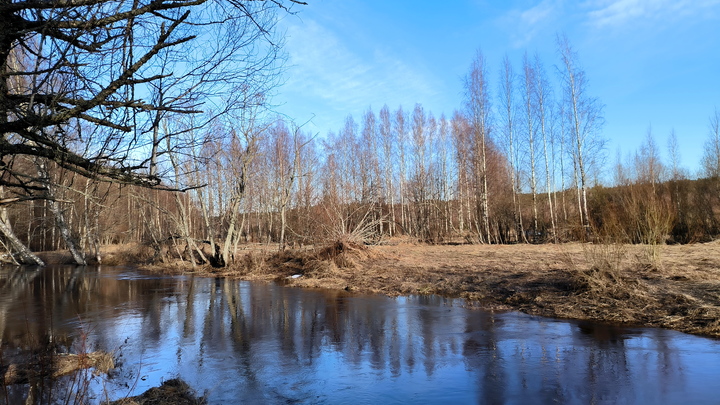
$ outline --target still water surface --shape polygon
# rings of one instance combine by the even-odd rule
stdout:
[[[720,342],[667,330],[613,327],[589,323],[561,321],[515,313],[492,313],[463,307],[463,301],[430,296],[392,298],[290,288],[276,285],[207,278],[155,276],[125,267],[84,267],[61,266],[42,269],[0,268],[0,339],[5,354],[25,350],[31,341],[53,340],[72,345],[84,334],[91,349],[116,351],[122,364],[108,380],[97,380],[92,387],[95,401],[133,396],[178,375],[207,397],[210,403],[473,403],[506,404],[544,403],[597,404],[649,403],[656,404],[711,404],[720,402]]]

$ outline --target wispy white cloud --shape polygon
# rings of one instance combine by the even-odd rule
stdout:
[[[587,13],[592,24],[601,27],[620,26],[625,24],[632,23],[640,19],[647,21],[654,21],[696,16],[720,6],[720,0],[592,0],[585,5],[592,10]]]
[[[562,0],[543,0],[531,7],[526,9],[514,9],[509,11],[503,18],[501,23],[506,26],[512,27],[514,32],[511,34],[513,47],[518,48],[522,48],[526,46],[539,35],[559,16],[562,9]]]
[[[392,106],[402,103],[406,105],[417,102],[423,102],[433,97],[437,92],[433,87],[433,79],[423,72],[421,67],[410,65],[391,53],[380,48],[367,52],[363,49],[353,49],[349,38],[334,32],[311,20],[307,20],[300,24],[293,25],[288,28],[289,42],[287,48],[290,53],[290,68],[287,81],[282,91],[286,93],[302,94],[304,102],[316,103],[316,106],[302,106],[306,109],[312,108],[323,109],[323,111],[312,111],[324,120],[334,115],[333,125],[350,113],[356,115],[371,105],[377,110],[384,102]]]
[[[557,2],[554,0],[544,0],[535,6],[527,10],[521,12],[520,19],[525,24],[536,25],[545,21],[550,17],[551,17],[556,7]]]

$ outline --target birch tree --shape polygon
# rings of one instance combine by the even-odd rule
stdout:
[[[478,198],[478,212],[482,222],[478,227],[478,236],[481,242],[491,242],[488,201],[488,187],[486,153],[486,143],[491,129],[490,116],[489,84],[485,59],[482,52],[478,51],[471,65],[470,71],[465,80],[465,103],[472,129],[474,153],[475,157],[474,174],[477,182],[476,191]]]
[[[84,251],[80,247],[78,239],[73,233],[66,218],[66,214],[58,199],[57,182],[53,181],[47,166],[47,162],[42,158],[36,158],[35,163],[37,168],[38,180],[44,187],[44,198],[48,201],[48,206],[55,220],[56,226],[64,242],[72,257],[75,264],[83,266],[87,264]]]
[[[455,179],[457,200],[458,200],[458,223],[459,229],[463,234],[470,221],[470,192],[471,162],[470,125],[467,119],[463,114],[456,110],[451,120],[451,133],[455,156],[456,175]]]
[[[599,133],[603,123],[602,114],[602,106],[599,100],[588,93],[588,82],[585,72],[580,65],[577,54],[571,46],[566,36],[557,36],[557,43],[562,63],[561,74],[563,89],[563,98],[569,117],[570,128],[569,133],[572,146],[572,153],[579,194],[578,202],[581,224],[587,234],[590,230],[587,193],[588,189],[588,166],[601,151],[604,143]]]
[[[438,132],[436,139],[437,163],[437,171],[439,194],[439,200],[442,205],[442,230],[446,235],[450,232],[452,217],[450,209],[450,201],[451,197],[450,190],[450,181],[449,177],[450,165],[449,159],[450,151],[450,124],[444,114],[440,116]]]
[[[389,230],[390,237],[395,234],[395,225],[396,221],[395,210],[395,182],[393,181],[394,175],[394,154],[396,138],[395,133],[392,129],[392,125],[391,114],[388,106],[384,104],[379,113],[379,119],[380,121],[378,131],[382,147],[383,155],[382,166],[384,175],[385,187],[385,203],[389,205],[389,213],[390,217]]]
[[[535,243],[538,233],[537,183],[536,172],[536,159],[537,149],[536,137],[537,133],[536,122],[538,118],[537,109],[539,107],[536,77],[536,72],[528,57],[526,52],[523,58],[523,107],[526,135],[525,139],[528,157],[528,161],[527,166],[530,173],[529,181],[532,198],[532,241]]]
[[[277,69],[282,41],[275,41],[273,32],[276,21],[276,10],[300,2],[277,0],[266,2],[213,2],[206,0],[107,1],[89,0],[77,2],[2,1],[0,5],[0,150],[4,154],[36,156],[53,160],[66,169],[90,177],[145,186],[158,186],[161,180],[156,173],[148,173],[149,166],[154,164],[152,150],[143,148],[153,142],[137,123],[155,119],[158,112],[195,113],[206,100],[193,99],[192,94],[199,90],[219,89],[221,84],[230,92],[229,80],[248,81]],[[171,106],[156,104],[148,90],[159,82],[180,75],[189,79],[182,100]],[[169,49],[188,56],[176,71],[162,70],[163,61],[159,56]],[[81,140],[73,139],[67,127],[86,123],[98,129]],[[25,78],[27,86],[12,88],[8,82],[15,77]],[[229,76],[237,63],[243,66],[242,76]],[[18,182],[10,181],[5,186],[18,187]],[[235,41],[223,41],[232,35]]]
[[[220,248],[220,256],[215,260],[222,265],[230,265],[236,249],[231,256],[231,248],[236,246],[242,232],[243,224],[239,222],[241,204],[246,196],[246,191],[250,183],[252,165],[258,156],[261,142],[270,124],[263,121],[260,115],[260,103],[254,107],[242,109],[239,116],[235,116],[228,129],[230,138],[226,144],[228,148],[220,153],[225,165],[224,170],[227,175],[226,187],[229,193],[227,209],[223,213],[227,227],[224,231],[225,236]],[[215,252],[214,242],[211,236],[211,250]],[[251,94],[245,97],[253,97]]]
[[[715,179],[720,178],[720,111],[716,108],[709,121],[709,130],[708,137],[705,143],[704,154],[702,160],[702,167],[704,176],[706,177]]]
[[[408,137],[408,118],[401,106],[396,110],[393,123],[398,147],[398,166],[399,176],[398,180],[401,215],[401,224],[404,234],[408,229],[407,204],[406,202],[407,182],[407,155],[406,144]]]
[[[414,206],[414,216],[413,226],[414,234],[426,241],[429,235],[428,229],[429,221],[427,209],[428,191],[428,173],[427,156],[428,152],[427,148],[428,140],[428,118],[423,107],[419,104],[416,104],[412,115],[411,129],[412,135],[412,172],[411,183],[412,187],[409,191],[413,197],[412,201]]]
[[[302,176],[301,169],[301,156],[303,149],[310,141],[301,132],[299,127],[293,125],[292,129],[288,128],[284,122],[280,121],[272,128],[272,158],[274,163],[275,179],[277,183],[278,199],[278,208],[280,212],[280,226],[279,249],[284,250],[286,246],[287,222],[287,209],[290,204],[293,193],[293,189],[297,186],[298,178]]]
[[[152,188],[170,188],[167,181],[179,188],[186,188],[187,184],[178,184],[169,152],[159,150],[166,142],[160,135],[160,124],[167,114],[196,114],[222,98],[228,106],[238,85],[261,82],[274,84],[283,59],[281,52],[282,42],[275,32],[278,11],[303,2],[292,0],[218,2],[206,0],[120,0],[114,1],[89,0],[85,1],[0,1],[0,155],[51,161],[61,169],[93,179]],[[48,176],[38,175],[32,181],[22,180],[29,173],[16,171],[18,166],[5,164],[0,169],[0,183],[8,190],[28,194]],[[12,86],[19,77],[24,85]],[[92,128],[79,135],[81,128]]]
[[[536,53],[534,60],[534,67],[536,83],[535,87],[538,121],[542,141],[546,180],[546,191],[548,203],[548,208],[550,216],[552,236],[555,241],[557,237],[555,211],[553,205],[552,193],[554,188],[553,183],[553,178],[550,166],[552,156],[548,149],[548,144],[552,142],[552,138],[549,142],[547,138],[552,137],[551,126],[548,121],[550,116],[552,116],[552,108],[553,104],[551,100],[550,86],[541,61]]]
[[[501,111],[500,118],[502,124],[501,131],[503,142],[509,165],[513,205],[514,225],[514,231],[519,242],[525,235],[523,227],[521,207],[519,198],[520,190],[520,176],[516,130],[516,118],[517,108],[515,104],[515,74],[508,56],[504,56],[500,72],[499,89],[499,107]]]

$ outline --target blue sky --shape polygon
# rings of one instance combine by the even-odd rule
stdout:
[[[394,110],[401,104],[408,111],[418,102],[437,116],[444,112],[449,118],[454,110],[462,107],[462,80],[479,48],[483,51],[494,81],[492,91],[495,96],[502,58],[507,54],[518,72],[524,52],[539,54],[548,73],[554,75],[559,61],[555,43],[556,33],[567,34],[589,79],[590,91],[605,105],[603,135],[608,140],[607,151],[609,163],[613,162],[619,148],[623,156],[633,152],[640,146],[650,126],[661,151],[665,155],[668,135],[674,129],[680,145],[681,164],[693,174],[697,171],[708,132],[709,117],[720,104],[720,0],[516,0],[500,1],[480,0],[426,1],[392,0],[307,0],[309,5],[298,8],[298,15],[284,17],[280,27],[286,31],[289,63],[286,79],[277,96],[278,110],[300,123],[311,120],[306,129],[324,136],[329,131],[338,131],[349,113],[358,121],[370,106],[375,113],[386,103]]]

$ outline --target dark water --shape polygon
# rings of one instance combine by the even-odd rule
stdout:
[[[463,301],[426,296],[393,299],[208,278],[148,276],[129,268],[54,267],[41,270],[10,268],[0,269],[0,336],[4,357],[30,350],[33,342],[55,341],[76,349],[83,340],[90,348],[117,351],[122,366],[108,378],[92,380],[92,402],[138,394],[177,375],[208,397],[210,403],[465,403],[510,404],[543,403],[604,404],[685,404],[720,403],[720,341],[657,329],[622,328],[534,317],[516,313],[491,313],[463,308]],[[22,397],[16,385],[0,395],[0,403]]]

